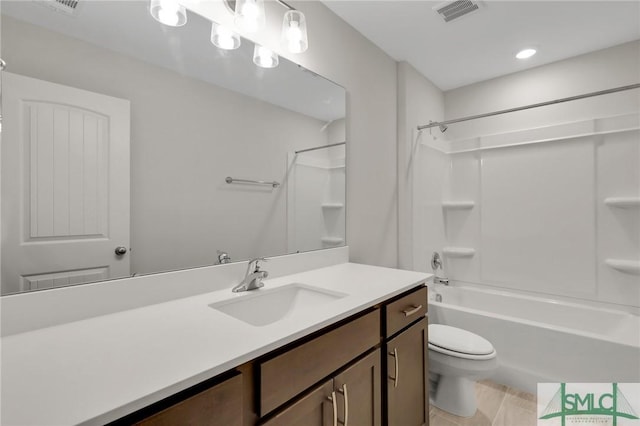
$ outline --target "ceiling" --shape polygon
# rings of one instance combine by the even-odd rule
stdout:
[[[443,5],[442,1],[358,0],[323,0],[325,5],[397,61],[407,61],[442,90],[448,90],[631,41],[640,39],[640,1],[542,1],[513,0],[509,1],[480,1],[478,10],[447,23],[432,9],[437,5]],[[514,57],[518,51],[531,46],[539,51],[536,55],[526,60],[519,60]]]

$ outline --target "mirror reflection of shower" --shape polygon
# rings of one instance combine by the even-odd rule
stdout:
[[[320,247],[329,248],[345,245],[345,142],[336,142],[323,146],[292,152],[289,157],[288,202],[288,252],[304,251]],[[330,127],[343,125],[341,121],[329,123],[328,136],[335,130]]]

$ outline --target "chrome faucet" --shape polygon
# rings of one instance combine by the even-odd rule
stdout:
[[[263,287],[262,279],[266,278],[269,272],[260,270],[259,261],[267,261],[267,258],[256,258],[249,261],[248,264],[244,279],[236,286],[231,290],[234,292],[242,292],[257,289]]]
[[[217,255],[219,264],[226,264],[231,262],[231,258],[228,253],[223,251],[217,250]]]
[[[434,252],[432,256],[431,263],[432,268],[434,272],[434,276],[433,280],[434,284],[440,284],[449,285],[449,279],[445,277],[440,277],[437,273],[438,269],[443,270],[442,260],[438,252]]]

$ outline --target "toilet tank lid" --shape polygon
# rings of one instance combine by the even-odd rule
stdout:
[[[454,327],[440,324],[429,324],[428,342],[442,348],[461,353],[475,355],[485,355],[493,353],[494,349],[492,345],[489,341],[478,335],[469,331]]]

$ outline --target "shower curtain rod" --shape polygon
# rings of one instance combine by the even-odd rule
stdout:
[[[496,111],[477,115],[437,122],[430,122],[429,124],[417,126],[417,129],[420,131],[424,129],[441,126],[445,126],[450,124],[482,118],[535,108],[545,106],[576,100],[597,96],[623,91],[640,88],[640,83],[599,91],[584,94],[570,97],[562,98],[550,101],[519,107]]]
[[[310,148],[295,151],[295,154],[299,154],[300,153],[314,151],[316,150],[328,148],[346,144],[346,142],[339,142],[341,143],[337,143],[326,145]]]

